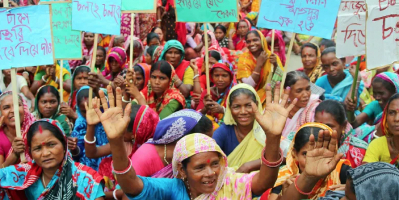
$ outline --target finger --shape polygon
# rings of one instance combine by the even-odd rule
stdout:
[[[283,96],[282,94],[281,105],[284,105],[282,106],[287,107],[288,97],[289,99],[289,93],[291,89],[288,85],[284,91]]]
[[[329,149],[327,148],[329,148],[329,144],[331,139],[331,136],[328,130],[324,130],[323,133],[323,139],[324,137],[323,141],[324,140],[323,144],[323,148]]]
[[[271,90],[272,90],[270,83],[269,82],[266,86],[266,105],[271,103],[272,101],[272,94]]]
[[[94,109],[94,110],[99,118],[102,119],[100,118],[102,114],[101,110],[97,107],[97,108]],[[104,110],[106,110],[105,108]]]
[[[117,87],[116,90],[116,105],[118,108],[122,108],[122,91],[120,87]]]
[[[329,146],[325,148],[328,148],[330,151],[335,152],[337,151],[337,134],[336,130],[333,130],[329,143]],[[328,131],[327,130],[328,134],[329,135],[330,135]]]
[[[321,130],[320,130],[318,134],[318,139],[316,143],[316,148],[322,148],[324,140],[323,136],[323,132],[325,131]]]
[[[100,108],[101,103],[100,99],[96,97],[96,102],[98,106],[95,108]]]
[[[93,109],[97,108],[98,106],[97,101],[97,97],[96,97],[92,99],[92,105]],[[86,107],[87,103],[86,105],[85,103],[86,111],[89,109]]]
[[[87,101],[84,102],[84,103],[86,111],[90,110],[89,109],[88,104],[87,106]],[[93,109],[95,106],[93,101],[93,103]]]
[[[116,107],[115,106],[115,100],[112,88],[112,86],[108,85],[107,88],[108,93],[108,97],[110,108]]]
[[[296,97],[291,103],[291,105],[290,103],[287,109],[288,112],[290,112],[295,106],[298,101],[298,100]]]
[[[311,148],[311,149],[315,148],[315,137],[312,133],[309,138],[309,145]]]
[[[255,117],[258,122],[261,118],[261,115],[256,104],[253,102],[251,102],[252,112],[254,115],[255,113]]]
[[[104,93],[102,90],[99,90],[99,94],[101,101],[104,111],[108,109],[108,103]]]
[[[131,103],[129,103],[126,107],[124,113],[123,119],[127,122],[127,125],[130,121],[131,106]]]
[[[279,80],[275,86],[274,91],[274,97],[273,102],[277,103],[278,105],[280,102],[280,82]],[[281,104],[284,105],[286,104]]]

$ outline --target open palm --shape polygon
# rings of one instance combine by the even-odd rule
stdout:
[[[114,139],[118,138],[123,137],[125,131],[130,121],[130,116],[131,106],[132,105],[128,104],[125,109],[125,113],[123,112],[122,105],[122,93],[120,87],[116,88],[116,107],[115,104],[112,88],[113,87],[109,86],[107,88],[110,106],[108,108],[108,104],[104,92],[100,90],[99,93],[102,104],[105,113],[102,113],[98,106],[95,110],[102,124],[107,135],[108,139]]]
[[[96,96],[92,101],[92,108],[89,108],[87,104],[87,102],[85,102],[86,114],[86,120],[88,125],[93,125],[93,126],[98,124],[99,122],[100,124],[100,119],[95,110],[95,108],[99,107],[100,103],[100,98],[99,100]]]

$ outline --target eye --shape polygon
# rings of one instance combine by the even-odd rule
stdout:
[[[307,151],[304,151],[303,153],[302,151],[302,155],[306,157]]]

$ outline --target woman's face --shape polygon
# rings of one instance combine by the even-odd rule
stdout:
[[[210,56],[208,60],[209,66],[212,66],[218,62],[216,59]]]
[[[289,97],[292,102],[296,97],[298,100],[298,101],[295,106],[301,108],[302,108],[306,107],[309,101],[311,95],[310,84],[308,80],[301,78],[295,84],[291,86]]]
[[[137,59],[140,55],[142,51],[142,49],[140,48],[134,48],[133,51],[133,59]]]
[[[2,71],[4,75],[4,77],[10,78],[11,76],[11,69],[4,69],[6,70],[2,70]]]
[[[59,103],[56,96],[54,94],[50,93],[45,93],[39,98],[38,107],[39,111],[41,114],[43,118],[49,118],[54,115],[57,111]]]
[[[187,167],[186,171],[181,168],[179,172],[182,176],[186,178],[189,184],[191,189],[195,191],[198,194],[208,194],[212,193],[215,189],[217,184],[218,177],[221,171],[220,158],[218,152],[205,152],[196,154],[189,159],[191,160],[187,163]]]
[[[317,59],[316,50],[310,47],[306,47],[302,50],[301,55],[302,61],[304,69],[312,70],[315,66],[316,68]]]
[[[87,98],[85,98],[85,99],[81,101],[79,105],[78,104],[80,112],[84,119],[85,118],[86,120],[86,112],[85,103],[87,103]]]
[[[159,70],[154,70],[151,74],[151,86],[155,94],[156,94],[159,96],[163,94],[169,87],[169,77],[163,73]]]
[[[32,158],[38,165],[44,169],[48,170],[53,169],[58,169],[64,158],[65,150],[63,145],[60,140],[59,140],[48,130],[44,130],[41,132],[36,132],[32,138],[31,145],[31,150]]]
[[[76,75],[75,74],[74,80],[74,84],[73,82],[75,90],[77,90],[77,91],[83,86],[88,85],[88,72],[82,72],[80,73]]]
[[[279,42],[278,39],[275,39],[274,46],[274,52],[279,52],[280,50]],[[272,45],[271,42],[271,38],[266,38],[268,45],[269,49],[270,49]]]
[[[120,62],[116,62],[118,61],[112,57],[109,57],[109,64],[110,68],[113,73],[119,73],[121,71],[121,67],[119,63]]]
[[[160,45],[160,42],[158,38],[155,37],[153,38],[148,42],[148,46],[156,45]]]
[[[373,96],[378,102],[381,108],[384,109],[389,99],[395,93],[391,93],[386,87],[385,88],[382,82],[377,82],[373,81],[372,84],[373,92]]]
[[[336,57],[336,54],[334,53],[329,53],[327,54],[322,56],[321,59],[323,68],[328,75],[329,78],[331,78],[335,79],[341,77],[341,76],[344,72],[344,65],[340,59]]]
[[[161,29],[160,28],[156,28],[154,31],[154,33],[158,34],[159,37],[162,42],[163,40],[163,33]]]
[[[211,36],[210,38],[208,34],[208,44],[211,44],[212,43],[212,39]],[[203,44],[205,41],[205,35],[203,35],[202,40]],[[205,45],[205,44],[204,43],[204,45]]]
[[[175,48],[171,48],[166,52],[165,56],[165,60],[173,65],[174,68],[175,66],[175,68],[179,66],[181,59],[181,55],[182,57],[181,51]]]
[[[135,71],[136,82],[136,86],[140,92],[145,86],[143,73],[142,75],[140,72],[136,71]]]
[[[249,28],[247,23],[242,21],[240,23],[239,21],[237,33],[242,37],[246,37],[244,36],[249,32]]]
[[[295,148],[293,152],[293,155],[295,159],[298,163],[300,171],[303,172],[305,170],[306,162],[306,157],[307,151],[310,151],[311,149],[309,142],[301,148],[299,152],[296,152]]]
[[[263,50],[262,49],[261,38],[254,34],[255,33],[251,33],[247,36],[246,43],[247,47],[251,53],[256,53]]]
[[[325,112],[317,112],[315,115],[315,120],[313,121],[324,124],[330,127],[331,129],[336,131],[337,133],[337,138],[341,139],[342,134],[345,130],[346,126],[346,123],[343,125],[342,126],[337,122],[335,117],[329,113]]]
[[[84,36],[84,42],[86,46],[93,46],[94,42],[94,34],[92,33],[85,33]]]
[[[105,62],[106,57],[104,53],[105,52],[101,50],[97,50],[96,58],[96,62],[95,65],[98,66],[103,66]]]
[[[224,32],[220,29],[216,29],[215,32],[215,36],[218,41],[219,41],[223,40],[225,36]]]
[[[254,115],[252,112],[252,105],[251,105],[253,101],[251,97],[249,95],[245,94],[241,94],[237,96],[236,96],[231,103],[230,107],[232,114],[233,118],[237,124],[237,125],[244,126],[252,126],[255,120]]]
[[[387,122],[389,133],[395,136],[399,136],[399,99],[394,99],[389,105],[387,115]]]
[[[6,95],[1,102],[0,106],[1,112],[1,116],[5,118],[3,120],[3,124],[4,124],[8,126],[15,127],[14,108],[12,95]],[[24,113],[23,104],[21,100],[19,100],[19,110],[20,122],[21,126],[24,120]]]
[[[146,53],[145,58],[145,60],[146,64],[151,65],[152,63],[152,58],[150,54]]]
[[[230,73],[220,68],[214,68],[216,69],[212,70],[212,78],[215,86],[218,90],[220,94],[221,93],[225,91],[227,87],[231,84],[231,78]]]

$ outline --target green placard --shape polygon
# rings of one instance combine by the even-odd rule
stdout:
[[[238,8],[238,4],[237,0],[174,0],[176,8],[177,22],[209,22],[213,23],[220,22],[238,22],[239,17]]]
[[[72,3],[56,3],[51,5],[52,9],[52,27],[54,48],[55,54],[55,58],[58,59],[68,60],[81,59],[82,55],[81,32],[72,30]]]
[[[122,0],[122,12],[126,13],[156,13],[156,0]]]

